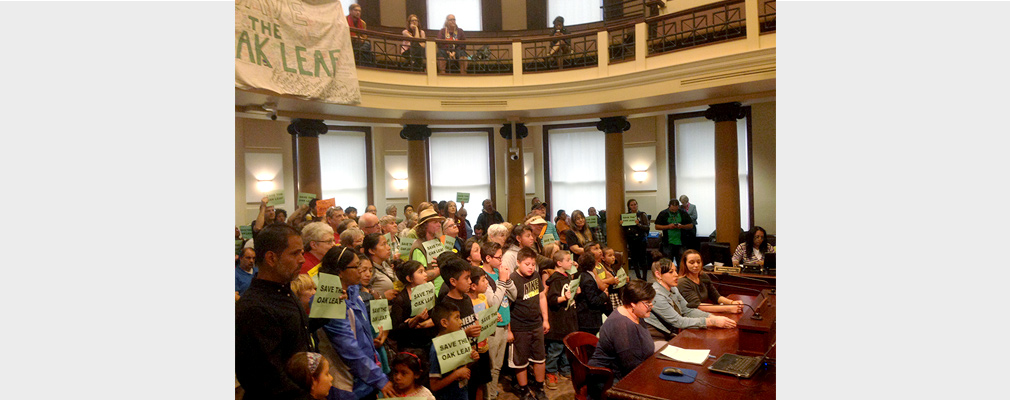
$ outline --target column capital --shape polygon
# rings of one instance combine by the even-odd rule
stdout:
[[[512,132],[511,123],[506,123],[499,129],[499,133],[501,137],[507,140],[511,140],[512,136]],[[520,123],[516,122],[516,130],[518,134],[518,139],[525,139],[528,135],[528,129],[524,123]]]
[[[409,124],[404,126],[400,133],[401,138],[409,141],[413,140],[422,141],[428,139],[432,134],[431,129],[426,125]]]
[[[328,128],[322,120],[308,119],[302,119],[296,118],[291,120],[291,121],[287,128],[289,134],[300,137],[313,137],[318,138],[319,135],[324,134],[328,132]]]
[[[597,129],[606,133],[620,133],[629,130],[631,125],[625,116],[618,116],[616,117],[611,117],[601,118],[596,127]]]
[[[705,112],[705,117],[716,122],[721,122],[734,121],[738,119],[744,118],[745,114],[740,102],[732,102],[730,103],[712,104]]]

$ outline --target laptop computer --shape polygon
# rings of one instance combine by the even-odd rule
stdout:
[[[763,364],[765,358],[772,348],[776,345],[773,343],[769,348],[764,355],[758,357],[744,356],[733,354],[725,353],[716,360],[712,365],[708,367],[710,371],[727,374],[743,378],[749,378],[753,376]]]

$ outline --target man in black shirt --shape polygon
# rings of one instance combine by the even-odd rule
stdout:
[[[482,204],[483,206],[483,211],[478,217],[476,223],[473,227],[475,235],[479,237],[487,234],[487,230],[491,225],[504,222],[502,215],[497,211],[494,208],[490,199],[485,199]]]
[[[266,227],[255,236],[256,262],[259,273],[236,305],[236,376],[245,391],[244,400],[275,399],[310,399],[309,394],[298,386],[285,372],[284,367],[291,356],[298,352],[317,351],[309,338],[309,320],[296,295],[290,291],[290,283],[298,274],[303,261],[303,244],[299,233],[287,224],[274,224]]]

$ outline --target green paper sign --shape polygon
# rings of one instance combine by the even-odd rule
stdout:
[[[430,309],[434,307],[436,298],[435,294],[434,285],[432,282],[427,282],[414,288],[411,294],[411,316],[415,316],[421,313],[426,309]]]
[[[618,284],[614,287],[616,288],[620,288],[624,286],[624,285],[628,283],[628,276],[624,268],[621,268],[616,271],[615,276],[618,280]]]
[[[235,240],[235,250],[236,254],[240,254],[240,250],[242,249],[243,244],[243,240]]]
[[[446,248],[440,240],[436,238],[426,242],[423,242],[422,245],[425,250],[427,257],[427,261],[429,265],[437,258],[437,256],[446,251]]]
[[[402,259],[406,260],[409,256],[409,254],[415,240],[415,239],[407,237],[401,238],[399,252]]]
[[[445,244],[444,242],[445,251],[451,251],[454,249],[454,245],[456,241],[456,238],[454,237],[449,236],[445,236]]]
[[[315,194],[311,193],[298,193],[297,206],[300,206],[299,207],[303,205],[309,204],[311,200],[316,198],[317,196]]]
[[[631,226],[636,225],[637,221],[637,215],[632,213],[630,214],[621,214],[621,225],[624,226]]]
[[[457,192],[457,196],[456,201],[460,203],[464,203],[469,201],[470,193]]]
[[[283,190],[273,192],[267,195],[268,201],[267,206],[274,206],[284,204],[284,194]]]
[[[459,330],[439,336],[431,340],[436,352],[441,374],[444,375],[453,370],[470,362],[471,347],[464,331]]]
[[[595,228],[599,226],[598,221],[598,216],[585,216],[586,220],[587,226],[591,228]]]
[[[387,299],[381,299],[379,300],[373,300],[369,302],[370,310],[371,323],[376,332],[381,327],[387,332],[393,329]]]
[[[497,325],[498,311],[495,309],[487,308],[479,313],[478,316],[479,322],[481,326],[481,331],[477,340],[479,342],[483,341],[493,334]]]
[[[568,290],[570,294],[572,299],[574,299],[577,290],[581,282],[581,278],[580,276],[576,276],[575,278],[570,281]]]
[[[341,282],[339,276],[325,273],[319,273],[319,282],[317,292],[311,304],[309,317],[314,318],[346,319],[347,306],[345,301],[339,297],[344,294]]]
[[[545,233],[541,241],[544,247],[545,246],[546,246],[557,241],[553,234],[551,234]]]
[[[241,233],[241,237],[244,239],[252,239],[253,237],[252,226],[251,226],[245,225],[247,226],[240,226],[239,228]]]

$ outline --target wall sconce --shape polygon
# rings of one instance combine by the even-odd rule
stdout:
[[[394,179],[393,182],[393,187],[398,190],[402,191],[406,189],[408,184],[407,180],[405,179]]]
[[[265,193],[274,190],[275,184],[272,179],[270,180],[265,180],[257,179],[256,186],[258,191]]]
[[[648,175],[647,171],[634,171],[632,175],[633,179],[638,182],[641,183],[645,181],[648,177]]]

